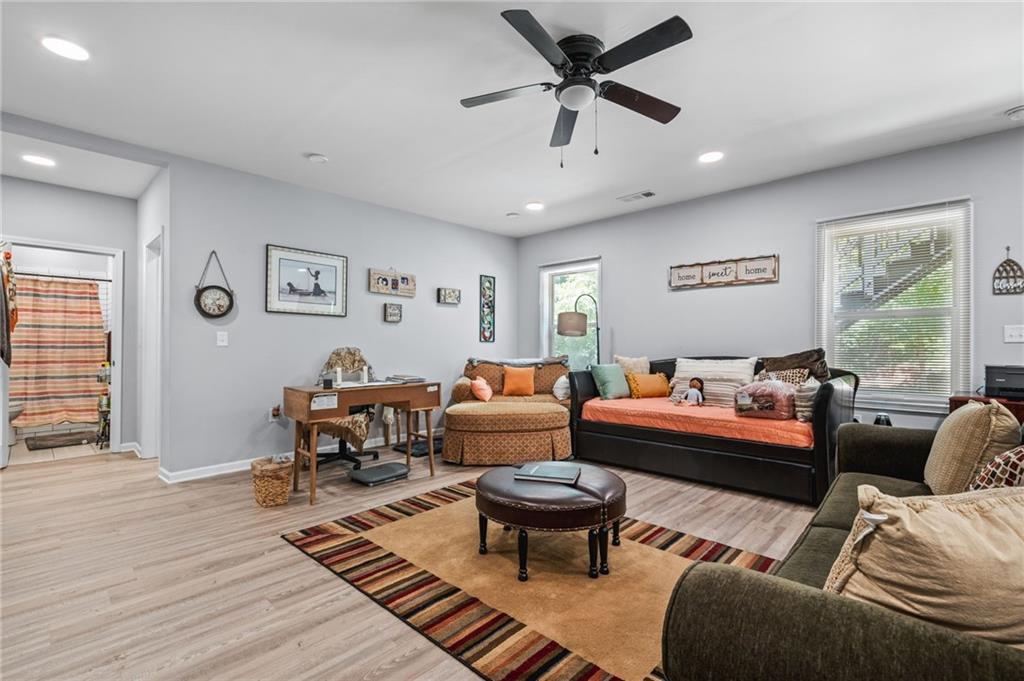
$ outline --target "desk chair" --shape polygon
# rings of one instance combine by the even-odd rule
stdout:
[[[359,470],[363,464],[359,457],[370,456],[376,461],[380,455],[375,451],[364,452],[363,447],[368,435],[370,424],[373,420],[375,411],[374,405],[351,407],[349,415],[320,423],[318,432],[338,439],[338,452],[317,456],[318,463],[341,460],[352,463],[355,470]],[[358,347],[340,347],[333,351],[321,370],[321,375],[332,375],[339,367],[343,374],[360,373],[363,367],[367,368],[370,382],[376,380],[374,372]],[[350,452],[349,445],[356,451]]]

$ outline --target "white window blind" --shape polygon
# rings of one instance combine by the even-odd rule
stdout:
[[[952,392],[969,390],[971,365],[971,239],[972,207],[970,201],[962,200],[817,223],[817,281],[815,327],[818,345],[826,349],[828,364],[858,373],[865,397],[893,401],[920,399],[925,403],[945,400]]]

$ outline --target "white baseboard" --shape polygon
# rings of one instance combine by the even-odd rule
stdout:
[[[122,452],[134,451],[138,458],[148,458],[143,455],[141,445],[136,442],[122,442],[120,447],[119,452],[124,453]]]
[[[171,484],[232,473],[249,469],[252,461],[258,458],[265,458],[265,456],[253,457],[224,463],[172,472],[167,470],[161,466],[158,470],[158,478],[166,483]],[[366,440],[363,446],[367,449],[385,447],[383,436]],[[318,452],[327,453],[338,452],[338,444],[318,447]],[[288,451],[273,456],[291,457],[294,452]],[[443,435],[443,427],[434,431],[434,436]],[[393,442],[391,446],[399,443]]]

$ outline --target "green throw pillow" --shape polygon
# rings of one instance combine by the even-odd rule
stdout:
[[[606,400],[629,397],[630,393],[623,369],[618,363],[592,365],[591,372],[601,397]]]

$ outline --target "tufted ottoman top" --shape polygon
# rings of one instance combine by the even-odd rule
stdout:
[[[502,467],[487,471],[477,480],[476,503],[478,511],[494,521],[522,528],[552,531],[568,531],[594,528],[611,522],[623,516],[626,508],[626,485],[620,477],[595,465],[576,462],[544,462],[545,464],[570,467],[579,466],[581,473],[575,486],[557,483],[514,480],[517,467]]]
[[[460,431],[479,432],[502,432],[509,433],[550,430],[569,426],[569,411],[559,404],[540,402],[464,402],[448,407],[445,411],[445,427]]]

